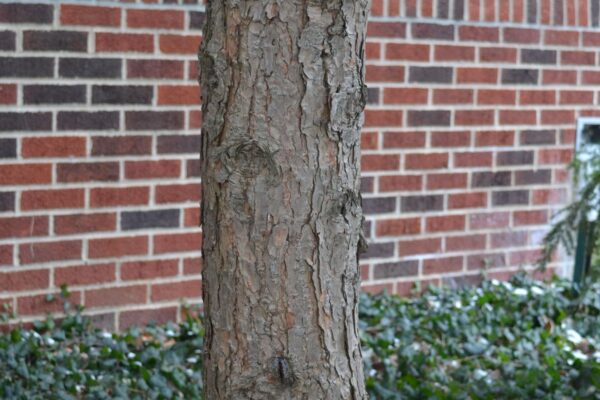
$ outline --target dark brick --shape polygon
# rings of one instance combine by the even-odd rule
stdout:
[[[592,26],[596,27],[599,26],[600,12],[600,0],[591,0],[591,18]]]
[[[0,113],[0,131],[35,131],[52,130],[52,114],[48,112],[40,113],[28,112],[26,113]]]
[[[5,57],[7,58],[0,58],[0,77],[29,77],[33,78],[42,77],[53,77],[54,71],[54,58],[23,57],[21,58]]]
[[[450,67],[410,67],[409,74],[409,81],[419,83],[452,83],[453,77],[453,69]]]
[[[27,85],[23,87],[23,100],[25,104],[61,104],[86,103],[86,85]]]
[[[497,172],[487,172],[477,172],[473,173],[472,180],[472,187],[484,187],[507,186],[511,186],[511,172],[507,171]]]
[[[401,212],[418,212],[439,211],[443,210],[444,204],[444,197],[441,195],[425,195],[421,196],[406,196],[401,198]]]
[[[463,20],[464,18],[464,1],[466,0],[454,0],[454,19],[457,20]]]
[[[87,33],[82,32],[54,30],[55,31],[25,31],[23,34],[23,50],[46,51],[62,51],[85,52],[87,51]]]
[[[447,19],[449,15],[449,0],[438,0],[437,3],[437,17],[443,19]]]
[[[529,191],[525,190],[511,190],[507,191],[498,191],[493,193],[492,202],[494,206],[520,205],[527,205],[529,202]]]
[[[119,181],[119,162],[90,162],[88,163],[59,163],[57,166],[57,170],[58,182],[77,182],[100,181]]]
[[[97,104],[152,104],[153,94],[153,88],[150,86],[94,86],[92,93],[92,103]]]
[[[378,104],[379,102],[379,92],[380,92],[379,88],[373,88],[369,87],[367,91],[367,103],[370,104]]]
[[[168,60],[127,60],[127,78],[162,78],[179,79],[183,78],[184,64],[182,61]]]
[[[538,84],[539,72],[540,71],[531,69],[502,69],[502,84]]]
[[[524,165],[533,164],[534,158],[534,151],[508,151],[506,152],[499,152],[497,156],[497,165],[501,166],[514,165]]]
[[[189,15],[190,16],[189,27],[191,29],[197,29],[199,30],[203,28],[205,22],[206,16],[204,12],[190,12]]]
[[[374,265],[373,274],[374,279],[383,279],[396,277],[400,277],[413,276],[418,275],[419,265],[418,260],[413,260],[409,261],[405,261],[388,263],[378,264]]]
[[[0,192],[0,212],[5,212],[14,211],[15,209],[15,193],[13,192]]]
[[[0,139],[0,159],[5,158],[16,158],[17,155],[16,150],[16,139]]]
[[[369,215],[396,212],[396,197],[380,197],[378,198],[362,198],[362,204],[364,213]]]
[[[371,231],[372,233],[372,228],[373,224],[372,221],[363,220],[363,225],[362,227],[363,233],[366,238],[370,238],[372,236]]]
[[[92,137],[92,155],[97,156],[133,155],[148,155],[152,153],[152,136],[114,136],[109,137]]]
[[[413,23],[412,26],[412,32],[413,38],[422,39],[454,40],[454,25],[427,24],[429,23]]]
[[[181,154],[190,153],[197,154],[200,148],[201,136],[199,135],[164,135],[158,137],[157,144],[157,152],[160,154]]]
[[[16,46],[16,36],[15,32],[9,31],[0,31],[0,50],[5,50],[10,51],[15,50]]]
[[[361,193],[372,193],[374,190],[374,178],[372,177],[361,177],[361,190],[360,188]]]
[[[115,130],[119,128],[119,112],[70,112],[62,111],[58,113],[58,130]]]
[[[515,171],[515,181],[517,185],[525,185],[546,184],[550,184],[552,179],[552,175],[551,170],[529,170],[525,171]]]
[[[59,62],[59,74],[61,77],[72,78],[121,78],[121,59],[83,58],[61,58]]]
[[[412,110],[408,112],[408,126],[450,126],[450,122],[451,115],[450,111],[440,110],[436,110],[418,111]]]
[[[538,14],[537,4],[539,0],[528,0],[527,5],[527,22],[530,23],[534,24],[537,22],[537,18]]]
[[[175,111],[130,111],[126,113],[126,129],[131,130],[173,130],[182,129],[184,124],[184,116],[183,112]]]
[[[189,178],[193,178],[200,177],[200,160],[187,160],[186,165],[186,177]]]
[[[389,258],[394,256],[394,248],[395,246],[393,242],[386,243],[369,243],[368,248],[360,257],[361,261],[362,260],[377,258]]]
[[[555,131],[551,130],[529,130],[520,132],[520,141],[521,145],[545,145],[547,144],[552,145],[556,144],[556,135]]]
[[[557,52],[554,50],[525,49],[524,49],[521,49],[521,62],[531,64],[557,64]]]
[[[0,4],[0,22],[7,23],[51,23],[53,20],[53,6],[44,4],[22,4],[14,2],[16,3]]]
[[[564,0],[554,0],[554,24],[557,25],[562,25],[563,23],[563,19],[564,13],[563,15]]]
[[[160,210],[131,212],[121,212],[121,230],[131,230],[153,228],[168,228],[179,227],[179,220],[180,210],[176,209],[172,209],[168,210]]]

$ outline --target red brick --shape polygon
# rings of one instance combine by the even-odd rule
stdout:
[[[434,89],[433,96],[433,100],[434,104],[473,104],[473,90],[467,89]]]
[[[99,239],[90,239],[89,244],[88,254],[90,258],[97,258],[120,257],[130,255],[143,255],[148,253],[148,238],[145,236],[140,236],[136,237],[123,237]]]
[[[379,138],[378,140],[379,135],[378,132],[362,132],[361,137],[361,149],[364,150],[377,150],[379,146]]]
[[[200,111],[195,111],[193,110],[189,112],[189,129],[200,129],[202,125],[202,112]]]
[[[417,191],[422,189],[423,183],[423,179],[421,175],[386,175],[379,177],[379,189],[381,192],[398,191]]]
[[[442,131],[438,132],[432,132],[431,137],[431,145],[434,147],[460,147],[469,146],[471,141],[471,135],[469,131]]]
[[[480,250],[485,249],[486,245],[486,234],[479,234],[477,235],[465,235],[448,237],[445,239],[446,245],[446,251],[450,252],[453,251]]]
[[[154,238],[154,254],[185,252],[196,252],[200,251],[202,244],[202,237],[201,233],[184,233],[182,234],[172,234],[156,235]]]
[[[510,212],[494,212],[492,213],[485,213],[471,214],[469,217],[469,226],[471,230],[492,229],[505,228],[509,226],[510,222]]]
[[[19,245],[19,256],[21,264],[28,264],[68,260],[80,260],[82,255],[82,242],[78,240],[73,240],[69,241],[46,242],[28,243]]]
[[[363,155],[361,158],[361,167],[362,171],[375,171],[394,170],[398,170],[400,166],[400,156],[391,154],[374,154],[372,155]]]
[[[162,160],[158,161],[129,161],[125,162],[125,175],[127,179],[140,179],[163,178],[178,178],[180,175],[180,170],[181,164],[179,160]]]
[[[143,310],[125,311],[120,313],[119,318],[119,329],[127,329],[133,326],[144,326],[150,323],[163,324],[175,321],[177,317],[177,307],[164,308]]]
[[[379,126],[386,127],[402,126],[403,122],[403,112],[400,110],[365,110],[365,127]]]
[[[461,271],[463,268],[464,260],[462,256],[458,256],[454,257],[448,257],[432,259],[423,260],[423,274],[427,275],[432,274],[440,274]]]
[[[466,188],[467,184],[468,176],[466,173],[445,173],[441,174],[431,174],[427,175],[427,190],[451,189],[462,188]]]
[[[84,205],[85,189],[56,189],[54,190],[33,190],[23,192],[21,196],[21,209],[24,210],[61,209],[70,208],[82,208]]]
[[[494,105],[499,104],[508,105],[512,105],[516,104],[516,91],[511,90],[487,89],[483,89],[478,91],[477,98],[477,103],[479,104]]]
[[[49,269],[40,269],[36,270],[26,270],[16,271],[0,272],[0,291],[5,292],[12,292],[45,289],[49,287],[50,278],[49,277]]]
[[[383,144],[384,148],[417,148],[424,147],[426,143],[426,131],[405,131],[403,132],[385,132],[383,138]]]
[[[149,260],[147,261],[138,261],[123,263],[121,266],[121,270],[120,275],[122,280],[139,280],[175,276],[178,272],[178,260]]]
[[[376,224],[376,235],[380,237],[390,236],[413,235],[421,232],[421,222],[420,218],[396,218],[398,219],[378,220]]]
[[[514,231],[512,232],[507,232],[495,233],[491,235],[491,247],[494,248],[521,247],[526,247],[528,243],[528,233],[525,231]]]
[[[467,257],[467,268],[470,270],[478,270],[494,268],[505,267],[506,265],[506,253],[485,253],[483,254],[479,254],[471,255]]]
[[[544,104],[549,105],[556,104],[556,91],[552,90],[524,90],[519,92],[519,104],[526,105],[535,105]]]
[[[367,36],[371,38],[377,37],[392,38],[402,38],[406,37],[406,24],[399,22],[374,22],[372,21],[368,23],[367,32]]]
[[[476,146],[513,146],[515,141],[515,131],[478,131],[475,135],[475,142]]]
[[[518,226],[525,225],[545,225],[548,221],[548,210],[528,210],[526,211],[517,211],[513,212],[514,225]]]
[[[158,105],[201,105],[200,92],[200,87],[197,85],[162,85],[158,87]]]
[[[469,193],[450,194],[448,198],[448,208],[451,209],[480,208],[487,206],[487,193],[481,192],[473,192]]]
[[[52,312],[63,312],[63,303],[61,300],[60,293],[51,293],[54,297],[53,301],[48,301],[47,294],[43,294],[30,296],[20,297],[17,298],[17,310],[19,315],[41,315]],[[72,291],[68,300],[72,304],[80,304],[81,300],[80,292]]]
[[[160,185],[156,186],[155,201],[157,203],[173,203],[196,202],[200,201],[200,184],[184,184],[182,185]]]
[[[454,154],[454,167],[483,167],[492,165],[492,152],[461,152]]]
[[[568,84],[575,85],[577,82],[577,71],[565,70],[543,70],[543,84]]]
[[[486,83],[493,84],[497,83],[498,79],[498,68],[473,68],[463,67],[457,69],[457,83]]]
[[[201,40],[201,36],[197,35],[183,35],[165,34],[159,36],[159,45],[161,52],[169,54],[190,54],[194,55],[198,53]]]
[[[600,46],[600,32],[594,31],[585,31],[587,32],[583,32],[583,45],[586,46],[596,47]]]
[[[11,245],[0,245],[0,265],[12,265],[13,263],[13,246]]]
[[[149,187],[129,187],[125,188],[92,188],[90,194],[90,207],[109,207],[118,206],[141,205],[147,205],[149,202]]]
[[[413,255],[426,254],[436,254],[442,252],[442,243],[441,239],[437,238],[433,239],[428,238],[426,239],[421,239],[400,241],[398,244],[399,256],[404,257]]]
[[[190,299],[191,298],[201,298],[202,294],[202,280],[188,280],[188,281],[159,284],[151,285],[151,301],[156,302],[174,300],[178,300],[184,298]]]
[[[567,104],[587,104],[591,105],[594,104],[594,91],[574,90],[567,90],[565,91],[560,91],[560,105]]]
[[[579,32],[575,31],[559,30],[546,30],[544,33],[544,43],[547,45],[556,45],[577,46],[579,43]]]
[[[154,36],[150,34],[111,33],[107,32],[98,32],[95,34],[96,40],[96,52],[129,52],[152,53],[154,52]]]
[[[127,60],[127,78],[132,79],[136,78],[155,79],[184,79],[184,62],[175,60],[140,59],[142,60]]]
[[[404,82],[405,74],[405,70],[404,66],[385,66],[367,65],[366,70],[366,78],[367,82],[391,82],[395,83],[400,82]]]
[[[527,264],[536,264],[540,258],[541,254],[541,250],[522,250],[524,251],[509,252],[509,261],[510,265],[517,265],[521,266]]]
[[[536,110],[500,110],[500,123],[504,125],[536,125]]]
[[[51,164],[7,164],[3,165],[0,165],[0,185],[18,185],[41,184],[46,184],[51,183],[52,177],[52,168]]]
[[[427,218],[426,223],[426,231],[430,233],[435,232],[464,231],[465,227],[465,215],[451,215],[449,216],[441,216],[431,217]]]
[[[54,230],[56,234],[61,235],[92,232],[108,231],[112,231],[116,230],[116,213],[104,213],[100,214],[89,214],[67,215],[54,216]]]
[[[146,285],[135,285],[133,286],[128,286],[105,288],[93,290],[87,290],[85,293],[85,304],[86,308],[104,307],[135,304],[142,304],[146,303],[146,294],[147,290]]]
[[[82,25],[119,27],[121,23],[121,9],[117,7],[79,6],[81,5],[66,4],[62,4],[60,10],[60,20],[62,25]]]
[[[407,43],[398,44],[396,43],[386,44],[386,59],[393,60],[425,61],[429,61],[430,46],[421,44],[405,44]]]
[[[539,151],[539,155],[538,164],[566,164],[571,162],[573,158],[573,150],[569,149],[543,149]]]
[[[56,137],[22,138],[22,155],[24,158],[43,157],[68,157],[72,156],[77,157],[82,157],[86,155],[86,137]]]
[[[461,26],[459,29],[459,36],[461,41],[469,41],[492,42],[499,42],[500,32],[498,28],[485,27],[471,26]]]
[[[480,110],[459,110],[455,111],[454,121],[456,125],[462,126],[485,125],[494,125],[494,110]]]
[[[475,47],[465,46],[438,45],[437,45],[435,49],[434,57],[436,61],[474,61],[475,57]]]
[[[571,110],[541,110],[541,125],[549,125],[574,124],[576,118],[575,115],[575,111]]]
[[[503,33],[504,41],[508,43],[532,44],[536,44],[540,42],[540,29],[511,28],[504,28]]]
[[[380,59],[381,55],[381,47],[380,43],[376,43],[368,42],[366,43],[365,52],[365,58],[368,60],[375,60]]]
[[[5,104],[9,105],[12,104],[16,104],[17,96],[17,89],[16,85],[12,84],[0,84],[0,104]]]
[[[428,89],[410,88],[384,88],[384,103],[389,104],[427,104],[428,98]]]
[[[48,216],[33,216],[31,217],[14,217],[0,218],[0,239],[20,238],[40,236],[44,236],[48,235],[49,225],[49,220]]]
[[[168,29],[184,29],[184,14],[182,11],[172,10],[145,10],[127,9],[127,26],[131,28],[145,28]]]
[[[184,274],[187,275],[200,274],[202,271],[202,260],[199,256],[194,258],[188,258],[184,260]]]
[[[54,268],[54,285],[57,286],[65,285],[72,286],[87,285],[102,284],[100,283],[114,282],[116,278],[115,271],[115,264],[89,264],[87,265],[82,265],[59,268]]]
[[[562,205],[566,202],[568,198],[568,192],[564,189],[539,189],[533,191],[533,205]]]
[[[448,167],[448,153],[415,153],[413,154],[407,154],[405,157],[405,169],[444,169]]]
[[[517,49],[513,48],[489,47],[491,48],[480,48],[480,61],[485,62],[493,62],[512,63],[516,63],[517,59]]]

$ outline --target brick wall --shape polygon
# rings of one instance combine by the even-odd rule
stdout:
[[[149,320],[165,321],[179,318],[182,297],[198,304],[201,296],[198,162],[200,117],[195,54],[205,16],[199,1],[108,2],[65,1],[12,3],[0,0],[0,302],[5,302],[26,321],[60,306],[45,299],[67,283],[75,302],[83,303],[99,324],[116,329]],[[501,279],[535,259],[552,212],[568,201],[572,191],[565,166],[572,157],[576,117],[599,114],[598,23],[600,1],[374,0],[367,47],[369,96],[363,139],[363,194],[370,247],[361,264],[364,288],[407,294],[415,281],[434,284],[471,282],[480,278],[482,269]]]

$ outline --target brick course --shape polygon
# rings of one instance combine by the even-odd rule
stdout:
[[[2,294],[26,320],[61,307],[43,300],[63,283],[73,286],[73,301],[82,302],[104,327],[120,328],[154,319],[160,322],[181,317],[180,296],[198,304],[201,295],[199,150],[201,117],[196,50],[201,40],[205,15],[200,0],[106,1],[101,4],[63,0],[48,4],[0,3],[0,274]],[[572,158],[576,117],[598,114],[600,75],[596,47],[600,45],[598,1],[575,2],[575,7],[545,9],[542,2],[518,0],[473,1],[419,0],[373,0],[366,45],[368,100],[362,141],[362,181],[365,233],[370,244],[360,263],[364,290],[409,294],[414,281],[430,284],[475,282],[484,268],[493,276],[504,277],[535,260],[542,237],[554,212],[567,202],[572,191],[566,166]],[[558,257],[550,270],[561,271],[564,261]]]

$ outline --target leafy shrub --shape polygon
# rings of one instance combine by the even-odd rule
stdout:
[[[545,286],[521,276],[507,283],[486,280],[480,288],[450,289],[430,289],[421,298],[405,299],[387,295],[363,296],[360,303],[361,330],[367,387],[372,399],[600,399],[600,284],[592,285],[581,297],[571,298],[570,282],[557,281]],[[201,391],[201,355],[203,330],[199,319],[190,316],[180,325],[152,326],[113,334],[94,329],[78,311],[57,322],[50,318],[29,330],[19,328],[0,336],[0,399],[169,399],[174,398],[199,399]]]

